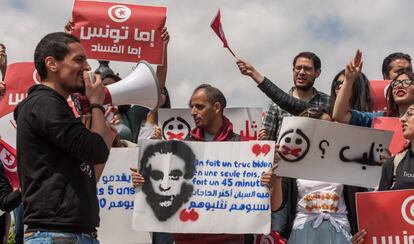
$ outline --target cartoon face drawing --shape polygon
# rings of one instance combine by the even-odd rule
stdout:
[[[283,133],[279,140],[280,150],[281,152],[279,153],[282,159],[289,162],[295,162],[299,161],[305,157],[309,150],[310,146],[310,142],[308,137],[304,134],[302,130],[298,129],[294,130],[292,129]]]
[[[173,117],[167,120],[166,120],[162,126],[162,135],[164,139],[169,140],[184,140],[189,133],[191,129],[190,126],[187,121],[180,117]]]

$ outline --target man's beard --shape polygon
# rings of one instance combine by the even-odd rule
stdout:
[[[187,203],[193,192],[193,185],[188,184],[186,183],[182,183],[181,190],[179,195],[164,196],[159,194],[154,191],[152,183],[150,181],[146,181],[142,187],[142,191],[146,194],[146,200],[156,217],[160,221],[166,221],[176,213],[180,209],[183,203]]]
[[[77,93],[81,93],[79,94],[85,95],[85,86],[83,80],[82,83],[78,85],[70,86],[69,86],[65,84],[63,84],[61,85],[64,90],[70,94]]]
[[[310,91],[308,90],[313,89],[313,87],[315,80],[314,80],[312,81],[311,81],[303,85],[304,84],[299,84],[299,86],[296,82],[295,80],[295,85],[296,89],[303,91]]]

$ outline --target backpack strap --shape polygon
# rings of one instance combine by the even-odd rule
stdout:
[[[406,155],[408,150],[405,150],[395,155],[393,162],[393,182],[391,186],[391,189],[393,189],[395,184],[396,174],[397,168],[399,164],[405,156]]]

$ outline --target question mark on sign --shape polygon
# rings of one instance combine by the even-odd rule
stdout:
[[[319,148],[322,152],[321,158],[323,159],[325,154],[325,148],[326,147],[329,147],[330,145],[328,141],[324,140],[322,140],[319,145]],[[324,144],[326,144],[326,146],[324,148]]]

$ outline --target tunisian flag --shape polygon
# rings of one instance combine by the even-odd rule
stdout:
[[[5,171],[6,174],[13,188],[15,189],[19,188],[19,180],[17,172],[16,155],[16,150],[0,138],[0,160],[4,167]]]
[[[211,27],[216,34],[221,40],[223,42],[223,46],[229,50],[234,57],[236,57],[232,50],[231,50],[229,46],[226,38],[224,33],[221,21],[221,16],[220,9],[219,9],[215,17],[211,23]]]

